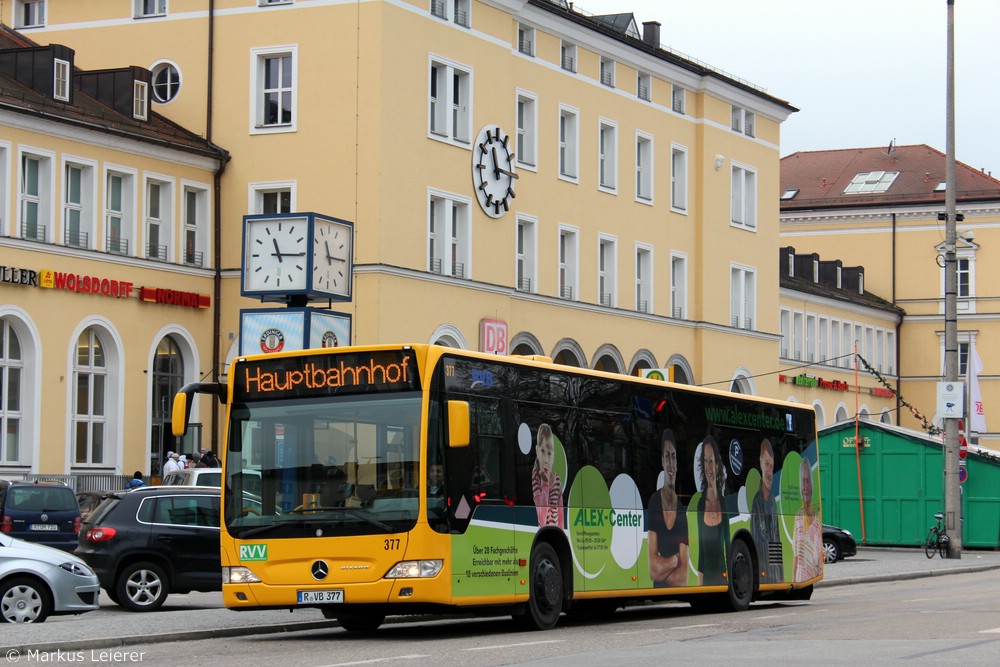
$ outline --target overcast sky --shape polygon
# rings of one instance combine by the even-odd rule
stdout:
[[[947,0],[578,0],[574,5],[590,14],[633,13],[640,28],[643,21],[655,20],[661,22],[661,44],[763,88],[799,109],[782,126],[781,156],[798,151],[884,146],[894,139],[897,145],[926,144],[946,152],[946,123]],[[1000,174],[1000,0],[955,0],[956,160]]]

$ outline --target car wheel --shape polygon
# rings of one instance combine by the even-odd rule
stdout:
[[[130,564],[120,574],[117,581],[115,594],[119,605],[131,611],[138,611],[142,612],[155,610],[162,606],[168,594],[169,587],[166,575],[162,568],[157,565],[146,562]]]
[[[840,551],[836,542],[828,540],[824,540],[824,561],[828,564],[836,562],[840,557]]]
[[[0,618],[3,622],[12,623],[41,623],[48,617],[52,609],[51,597],[48,590],[37,580],[26,577],[15,577],[3,582],[0,586]]]

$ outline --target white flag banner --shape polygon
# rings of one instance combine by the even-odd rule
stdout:
[[[969,431],[981,433],[987,432],[985,413],[982,395],[979,383],[979,375],[983,370],[983,365],[974,344],[970,342],[969,358],[967,364],[967,379],[969,387]]]

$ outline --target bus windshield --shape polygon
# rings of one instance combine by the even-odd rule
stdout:
[[[406,531],[413,527],[418,516],[419,468],[419,446],[421,394],[416,391],[319,398],[294,398],[236,403],[231,408],[225,475],[225,527],[238,540],[251,537],[286,538],[374,534]]]

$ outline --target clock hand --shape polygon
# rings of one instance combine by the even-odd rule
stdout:
[[[494,167],[494,177],[498,179],[500,174],[501,170],[499,166],[499,161],[497,157],[496,149],[494,146],[491,150]]]
[[[501,168],[498,167],[497,170],[499,172],[507,175],[514,179],[518,179],[519,175],[511,171]]]
[[[272,238],[273,243],[275,252],[271,255],[277,257],[279,262],[282,262],[283,255],[280,251],[276,238]]]
[[[328,241],[324,240],[325,251],[326,253],[326,257],[328,264],[332,263],[333,258],[330,252]]]

